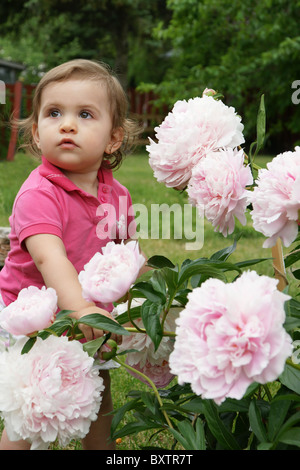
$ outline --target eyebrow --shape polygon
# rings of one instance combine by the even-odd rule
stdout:
[[[62,103],[56,102],[50,102],[50,101],[42,104],[42,107],[45,108],[57,108],[64,107],[66,106]],[[85,108],[97,110],[98,109],[97,106],[96,107],[94,103],[83,103],[75,106],[78,109],[85,109]]]

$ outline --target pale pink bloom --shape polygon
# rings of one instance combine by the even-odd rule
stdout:
[[[292,341],[283,326],[285,320],[284,303],[290,297],[278,290],[276,286],[278,281],[266,276],[259,276],[254,270],[243,273],[234,283],[226,283],[212,277],[190,293],[188,297],[188,301],[177,322],[175,347],[170,356],[170,371],[177,375],[180,384],[190,383],[193,391],[205,399],[213,399],[218,405],[228,397],[240,400],[251,383],[256,382],[263,384],[275,380],[283,372],[286,359],[293,353]]]
[[[249,202],[252,202],[253,208],[251,214],[253,221],[253,226],[256,231],[260,232],[265,236],[269,238],[264,242],[263,247],[268,248],[275,245],[277,238],[281,238],[285,247],[289,246],[295,239],[298,233],[298,229],[300,205],[300,147],[296,147],[294,152],[289,151],[278,155],[272,161],[267,164],[267,169],[260,169],[258,175],[257,186],[249,197]]]
[[[43,329],[49,327],[55,319],[55,314],[57,310],[57,297],[55,289],[43,287],[40,289],[34,286],[30,286],[21,290],[16,300],[3,309],[0,314],[0,326],[13,335],[27,335]]]
[[[208,153],[206,157],[199,162],[192,170],[192,175],[187,190],[189,197],[189,202],[198,208],[200,215],[204,215],[212,224],[215,228],[225,236],[233,232],[235,224],[235,216],[244,226],[246,223],[246,218],[245,213],[248,202],[248,193],[246,186],[252,184],[253,180],[250,168],[244,165],[244,154],[242,150],[228,148],[213,152]]]
[[[131,241],[125,244],[123,243],[117,244],[112,241],[102,248],[102,254],[98,251],[85,266],[83,271],[80,272],[78,278],[82,287],[83,297],[87,300],[107,304],[118,300],[126,294],[139,275],[139,271],[145,262],[144,256],[140,253],[137,241]]]
[[[0,409],[10,441],[22,439],[31,442],[31,450],[44,450],[48,448],[49,444],[57,439],[61,446],[66,446],[71,440],[85,437],[92,421],[96,420],[102,398],[101,393],[104,389],[103,380],[99,375],[98,368],[94,367],[94,360],[84,351],[79,341],[68,341],[67,337],[60,337],[50,336],[44,341],[39,337],[31,350],[26,354],[20,354],[27,338],[20,339],[7,351],[0,354]]]
[[[127,364],[142,372],[152,380],[157,387],[164,388],[175,376],[170,373],[169,362],[169,354],[173,351],[174,343],[174,338],[167,336],[163,336],[159,346],[156,351],[153,343],[151,339],[147,334],[141,333],[133,333],[129,336],[124,336],[121,344],[119,348],[119,352],[132,349],[136,351],[127,352],[126,361]],[[164,323],[164,331],[175,332],[175,321],[183,307],[178,306],[171,308]],[[116,306],[113,313],[116,317],[127,310],[127,303]],[[142,304],[145,299],[133,299],[131,307],[136,307]],[[143,321],[139,318],[134,320],[137,326],[142,329],[144,328]],[[141,376],[136,376],[141,380]],[[149,385],[147,381],[144,382]]]
[[[174,379],[174,374],[171,373],[168,360],[164,360],[159,364],[153,364],[149,361],[146,361],[145,366],[141,367],[140,363],[135,364],[131,367],[140,372],[141,372],[151,380],[157,388],[164,388],[168,386],[170,382]],[[151,386],[147,380],[143,378],[138,374],[133,373],[135,372],[130,371],[131,375],[135,377],[147,385]],[[126,359],[127,365],[128,363],[128,359]]]
[[[210,151],[225,147],[236,147],[244,142],[243,131],[243,125],[240,118],[236,113],[234,108],[226,106],[222,101],[216,100],[211,96],[195,97],[187,101],[177,101],[172,110],[166,117],[160,126],[155,127],[157,142],[150,139],[150,143],[147,147],[149,154],[149,164],[154,171],[154,175],[158,182],[162,182],[168,187],[182,187],[187,184],[191,176],[193,167]]]

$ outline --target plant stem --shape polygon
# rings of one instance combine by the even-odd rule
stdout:
[[[269,401],[273,400],[272,399],[272,396],[270,392],[269,388],[267,384],[264,384],[263,387],[265,391]]]
[[[130,313],[132,298],[133,297],[129,296],[127,309],[129,320],[134,327],[140,332],[142,332],[142,328],[141,330],[140,328],[134,321],[131,316],[131,311]]]
[[[251,162],[251,166],[258,171],[258,170],[262,169],[261,167],[256,164],[252,161]],[[246,161],[250,163],[250,159],[248,155],[244,152],[244,156]],[[239,148],[241,148],[240,146]]]
[[[147,334],[147,332],[145,329],[130,327],[124,327],[125,330],[131,333],[138,333]],[[80,333],[73,336],[70,336],[69,340],[79,340],[84,338],[84,334]],[[163,336],[174,337],[174,338],[176,337],[176,333],[175,332],[167,331],[163,331]]]
[[[289,357],[286,361],[286,365],[287,364],[293,367],[298,370],[300,370],[300,364],[297,364],[293,362]]]
[[[151,379],[141,372],[130,366],[124,362],[120,361],[117,357],[114,357],[113,360],[122,366],[126,368],[135,374],[139,375],[145,380],[149,383],[152,388],[161,408],[163,407],[163,403],[156,387],[154,383]],[[163,410],[161,410],[165,418],[168,425],[172,430],[173,426],[165,410],[161,409]]]
[[[140,329],[142,328],[137,329],[132,327],[125,327],[126,331],[134,333],[141,333],[145,334],[147,333],[145,329]],[[163,336],[175,337],[176,335],[176,333],[175,332],[167,331],[163,331]]]

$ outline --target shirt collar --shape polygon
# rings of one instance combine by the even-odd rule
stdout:
[[[77,191],[82,192],[82,190],[66,177],[60,169],[51,163],[42,155],[42,163],[39,167],[39,171],[42,176],[51,181],[58,186],[62,187],[65,191]],[[105,169],[100,167],[98,171],[98,179],[100,184],[104,184],[112,186],[113,178],[111,170]]]

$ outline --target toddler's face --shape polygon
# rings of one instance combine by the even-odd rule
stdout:
[[[113,130],[107,92],[103,84],[90,80],[71,79],[63,82],[52,82],[43,90],[41,98],[41,105],[38,117],[38,122],[33,127],[33,136],[37,145],[46,159],[50,162],[63,170],[74,173],[96,170],[100,167],[103,159],[104,152],[109,153],[116,150],[121,145],[122,135],[121,129]]]

